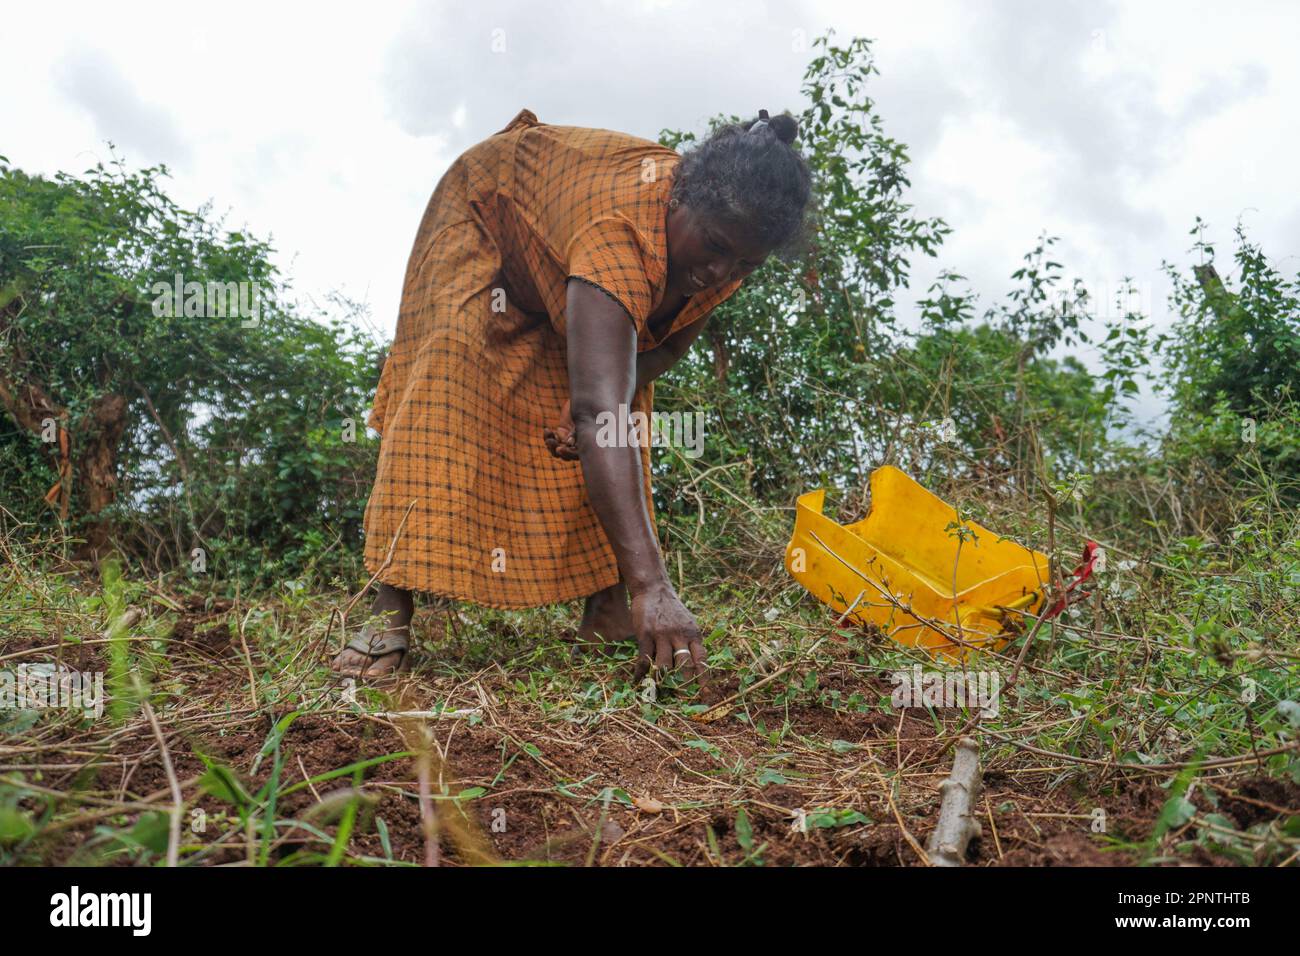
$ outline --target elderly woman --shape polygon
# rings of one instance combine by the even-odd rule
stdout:
[[[544,124],[525,109],[504,129],[461,155],[442,177],[426,209],[408,262],[395,340],[381,376],[369,425],[382,434],[376,478],[365,516],[365,563],[380,581],[369,624],[334,659],[335,670],[362,676],[384,675],[407,665],[413,590],[498,608],[520,608],[586,598],[578,641],[638,641],[637,681],[654,665],[694,676],[705,664],[699,628],[669,582],[653,524],[649,449],[643,440],[610,440],[605,423],[652,410],[652,381],[680,360],[703,329],[707,315],[773,252],[789,246],[802,233],[811,174],[793,145],[798,123],[786,114],[722,128],[683,156],[652,142],[614,131]]]

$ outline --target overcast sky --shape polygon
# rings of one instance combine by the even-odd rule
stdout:
[[[1127,275],[1142,283],[1149,309],[1165,321],[1161,259],[1190,262],[1188,231],[1199,213],[1226,254],[1238,218],[1284,273],[1300,273],[1300,109],[1300,3],[832,2],[451,2],[295,3],[262,0],[208,5],[44,2],[7,9],[0,75],[0,154],[28,172],[79,171],[107,156],[110,140],[131,165],[168,164],[173,198],[190,208],[210,200],[231,226],[273,239],[300,295],[339,290],[368,304],[378,334],[391,335],[409,246],[429,194],[452,158],[529,107],[545,122],[613,128],[653,139],[664,126],[702,131],[709,115],[801,108],[798,85],[810,54],[797,43],[834,27],[839,38],[873,37],[880,71],[873,90],[888,131],[912,149],[912,200],[920,214],[943,216],[954,229],[937,263],[922,263],[913,286],[920,293],[938,267],[964,273],[985,304],[1011,288],[1010,274],[1043,231],[1062,237],[1056,257],[1103,295]]]

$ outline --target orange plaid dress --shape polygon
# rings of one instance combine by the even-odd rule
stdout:
[[[375,483],[365,513],[365,564],[384,583],[499,608],[529,607],[581,598],[618,582],[616,557],[587,499],[580,463],[556,460],[544,445],[544,429],[556,424],[568,392],[565,335],[566,280],[572,275],[594,284],[621,303],[637,330],[639,352],[659,345],[646,321],[664,296],[667,268],[666,215],[676,152],[649,141],[613,131],[543,124],[526,108],[504,129],[457,157],[438,184],[423,215],[407,267],[395,339],[381,376],[369,424],[382,435]],[[663,338],[703,318],[740,285],[738,281],[688,299]],[[633,408],[649,413],[653,397],[651,385],[637,393]],[[646,499],[650,505],[650,448],[642,448]]]

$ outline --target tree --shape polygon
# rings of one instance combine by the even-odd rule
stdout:
[[[376,348],[352,329],[297,316],[283,304],[269,245],[174,204],[162,190],[163,167],[131,171],[119,161],[87,170],[81,178],[61,173],[49,179],[0,165],[0,397],[13,429],[0,431],[5,483],[15,497],[6,505],[30,520],[42,520],[41,497],[81,532],[89,555],[106,547],[116,518],[132,513],[139,546],[181,562],[196,547],[255,540],[282,545],[307,529],[285,521],[359,520],[359,493],[350,488],[346,505],[328,506],[337,496],[331,472],[366,467],[373,453],[364,440],[364,415],[376,376]],[[348,417],[362,440],[343,446],[342,421]]]

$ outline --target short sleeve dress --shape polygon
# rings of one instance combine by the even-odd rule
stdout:
[[[565,345],[566,282],[570,276],[590,282],[618,301],[636,330],[641,352],[707,315],[740,286],[738,281],[692,297],[657,341],[646,322],[663,297],[667,274],[666,213],[677,153],[653,142],[613,131],[543,124],[526,108],[504,129],[458,156],[439,182],[422,218],[406,271],[395,340],[383,369],[368,424],[382,434],[376,477],[365,515],[365,565],[385,583],[498,608],[530,607],[584,597],[619,581],[615,555],[588,501],[580,463],[555,459],[544,445],[544,429],[554,425],[569,394]],[[637,393],[633,409],[650,412],[653,386]],[[646,500],[650,508],[650,448],[642,448]]]

